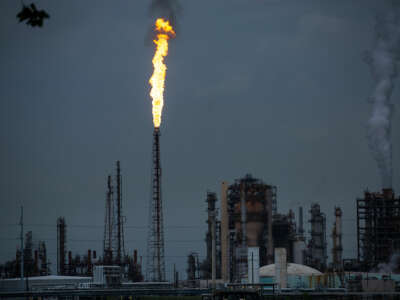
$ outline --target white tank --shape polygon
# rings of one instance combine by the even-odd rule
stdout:
[[[302,239],[298,239],[293,242],[293,257],[294,263],[299,264],[304,264],[304,255],[306,247],[305,241]]]

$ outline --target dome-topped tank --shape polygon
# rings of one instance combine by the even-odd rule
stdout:
[[[319,271],[311,267],[299,264],[292,263],[288,263],[287,266],[287,275],[309,276],[314,275],[321,275],[323,274]],[[275,275],[275,264],[269,264],[271,265],[267,265],[260,268],[259,273],[260,277],[274,277]]]

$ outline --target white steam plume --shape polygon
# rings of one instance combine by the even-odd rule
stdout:
[[[400,254],[398,253],[394,253],[390,258],[389,262],[387,263],[381,263],[376,267],[375,271],[379,273],[389,274],[391,273],[395,273],[398,271],[400,258]]]
[[[374,89],[370,99],[372,103],[372,110],[371,115],[368,121],[368,143],[374,158],[377,162],[382,178],[382,188],[392,188],[392,153],[391,130],[391,123],[394,106],[390,99],[394,86],[394,82],[397,76],[397,66],[400,56],[400,7],[398,1],[391,1],[391,7],[385,16],[377,18],[377,22],[375,28],[376,33],[373,48],[366,56],[366,62],[369,64],[375,83]]]

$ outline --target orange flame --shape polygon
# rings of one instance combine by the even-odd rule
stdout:
[[[158,33],[157,35],[157,39],[153,41],[156,46],[156,51],[152,61],[154,70],[149,82],[152,87],[150,93],[152,99],[152,103],[153,123],[156,128],[160,127],[161,121],[162,110],[164,102],[163,96],[164,92],[164,85],[166,74],[167,67],[164,62],[164,58],[168,53],[168,40],[175,37],[175,32],[169,22],[169,21],[160,18],[155,21],[155,29]]]

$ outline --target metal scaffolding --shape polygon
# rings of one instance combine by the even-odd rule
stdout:
[[[234,184],[230,185],[227,190],[227,207],[229,238],[229,244],[221,248],[223,255],[229,257],[229,261],[224,268],[230,274],[222,274],[223,278],[228,278],[232,282],[239,282],[247,275],[248,251],[249,247],[259,247],[260,264],[265,265],[273,262],[272,216],[276,211],[276,186],[268,185],[248,174],[243,178],[236,180]]]
[[[326,230],[326,219],[325,214],[320,211],[320,204],[312,204],[310,212],[311,213],[311,217],[310,221],[311,225],[311,239],[308,246],[307,265],[311,266],[323,272],[327,266],[327,253]]]
[[[164,248],[163,216],[161,190],[161,174],[160,151],[160,132],[159,128],[155,128],[153,134],[153,138],[152,161],[153,165],[152,176],[152,196],[150,200],[149,225],[148,231],[146,273],[146,277],[147,281],[153,281],[162,282],[166,280],[165,271]]]
[[[103,246],[103,263],[106,265],[111,265],[113,261],[113,228],[114,224],[113,201],[113,188],[110,174],[107,179],[107,191],[106,195],[105,216],[104,235]]]
[[[120,161],[116,161],[116,174],[115,178],[116,188],[116,199],[114,196],[113,178],[110,174],[107,178],[107,187],[105,209],[104,235],[103,244],[103,263],[106,265],[116,264],[121,266],[125,264],[124,259],[125,255],[124,238],[124,218],[122,212],[122,178],[121,174]]]
[[[66,225],[65,220],[63,217],[59,217],[57,221],[57,274],[60,275],[66,275],[66,267],[65,269],[66,263]]]
[[[120,161],[116,161],[117,173],[116,177],[117,187],[117,203],[116,201],[117,208],[116,206],[117,214],[117,242],[116,263],[117,265],[121,265],[123,262],[123,257],[125,256],[124,241],[124,231],[122,211],[122,185],[121,174]]]
[[[396,199],[392,189],[383,189],[382,193],[373,193],[365,191],[363,199],[357,199],[357,235],[358,261],[361,265],[362,269],[367,271],[375,267],[380,263],[384,263],[389,261],[393,253],[400,250],[400,197]]]

